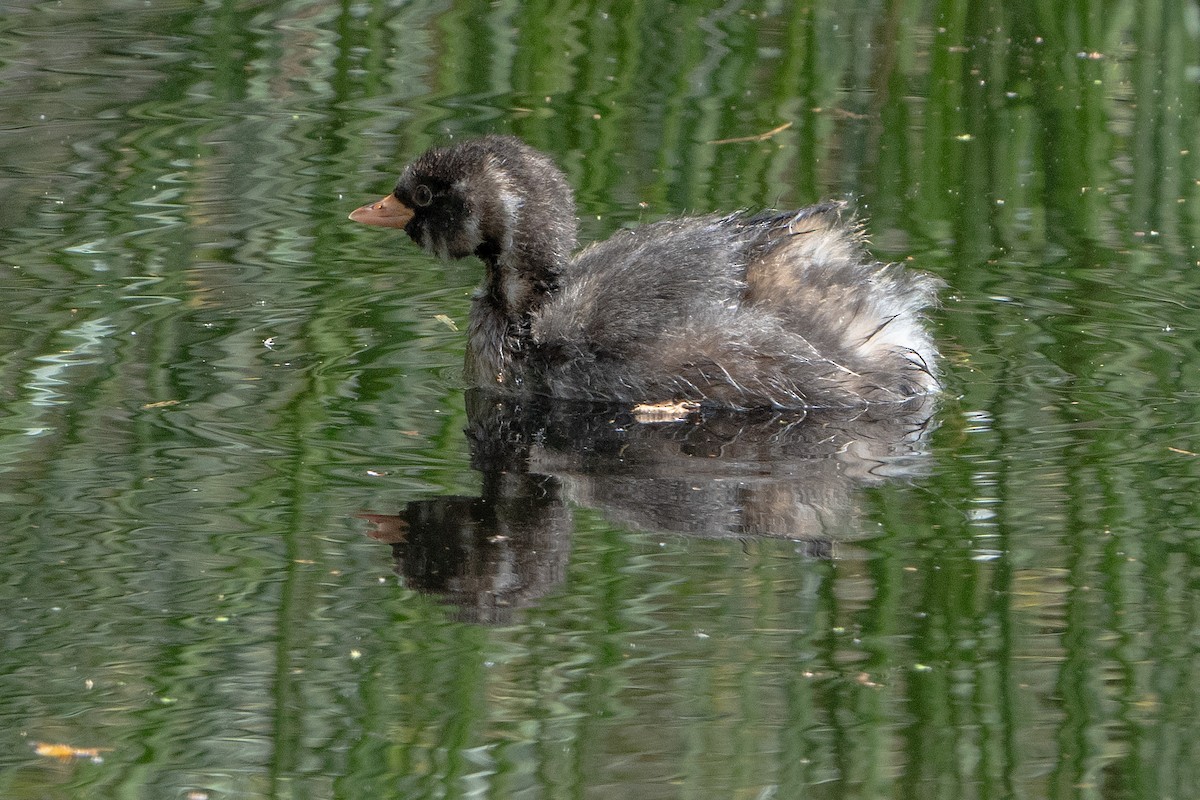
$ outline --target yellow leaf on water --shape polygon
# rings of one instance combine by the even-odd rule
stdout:
[[[111,748],[77,748],[70,745],[39,742],[32,742],[36,755],[57,759],[61,761],[69,761],[74,758],[87,758],[97,761],[101,760],[101,753],[111,750]]]

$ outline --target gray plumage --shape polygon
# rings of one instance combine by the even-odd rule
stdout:
[[[575,254],[577,231],[571,187],[549,158],[512,137],[489,136],[423,154],[403,172],[392,196],[414,213],[404,228],[426,250],[447,259],[477,254],[486,264],[486,279],[472,302],[466,376],[472,385],[502,392],[543,394],[561,398],[646,403],[685,401],[735,408],[854,407],[880,403],[902,403],[937,390],[936,349],[922,322],[922,310],[934,302],[940,282],[931,276],[874,260],[866,250],[861,229],[842,203],[826,203],[791,212],[739,213],[667,220],[620,232]]]

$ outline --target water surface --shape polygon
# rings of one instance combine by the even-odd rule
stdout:
[[[1194,3],[773,3],[112,3],[10,3],[0,22],[0,599],[0,793],[6,798],[840,798],[1090,797],[1154,799],[1196,797],[1200,445],[1200,16]],[[525,414],[478,404],[458,383],[475,263],[436,264],[405,241],[347,223],[348,211],[388,190],[401,163],[433,144],[491,131],[516,134],[553,154],[577,189],[584,238],[673,214],[853,199],[881,256],[937,273],[950,287],[932,321],[946,356],[947,393],[931,418],[900,428],[713,420],[706,427],[641,429],[615,414],[578,418],[542,410],[549,431],[530,431]],[[97,750],[64,760],[38,754],[34,742]]]

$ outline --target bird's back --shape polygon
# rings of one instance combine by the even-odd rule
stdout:
[[[845,217],[841,204],[823,204],[797,212],[697,217],[663,221],[620,233],[579,253],[564,276],[558,295],[542,309],[533,324],[529,366],[546,392],[557,396],[618,399],[640,402],[687,400],[739,407],[853,406],[876,401],[901,401],[937,388],[933,367],[936,352],[919,319],[921,309],[931,303],[938,284],[933,278],[875,262],[866,252],[858,226]]]

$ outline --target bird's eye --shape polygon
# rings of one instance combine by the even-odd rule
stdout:
[[[428,206],[432,201],[432,192],[427,185],[421,184],[416,186],[412,193],[412,198],[415,204],[422,207]]]

